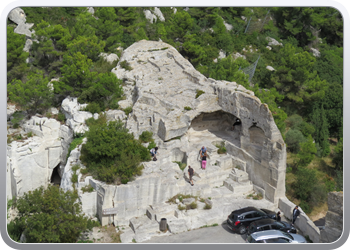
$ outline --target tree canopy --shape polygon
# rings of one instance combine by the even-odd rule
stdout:
[[[35,190],[30,191],[17,199],[14,205],[18,209],[18,214],[14,221],[15,225],[23,231],[26,237],[26,243],[75,243],[82,232],[93,229],[91,228],[99,223],[97,223],[92,221],[80,213],[82,212],[81,205],[78,201],[78,196],[76,192],[69,191],[65,192],[57,186],[51,185],[46,189],[42,187]]]

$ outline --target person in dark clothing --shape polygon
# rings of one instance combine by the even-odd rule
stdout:
[[[194,172],[193,167],[192,169],[190,165],[188,168],[188,172],[191,185],[192,187],[194,185],[193,182],[192,178],[194,174]]]
[[[300,214],[300,212],[297,205],[293,210],[293,216],[292,225],[294,225],[296,219]]]
[[[233,124],[232,129],[233,131],[236,125],[241,125],[241,123],[240,119],[237,118],[235,123]]]
[[[281,221],[280,211],[279,210],[276,216],[276,221]]]

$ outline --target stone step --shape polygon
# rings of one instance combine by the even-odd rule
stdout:
[[[237,182],[239,182],[248,181],[249,179],[249,174],[244,171],[240,170],[236,168],[234,169],[233,169],[229,176],[231,179]]]
[[[253,190],[253,186],[250,181],[237,182],[233,180],[230,178],[229,178],[224,181],[224,186],[228,188],[230,190],[235,193],[245,193],[249,192]]]
[[[148,233],[159,231],[159,223],[155,220],[150,220],[147,216],[143,216],[141,217],[134,217],[130,219],[129,223],[130,228],[134,231],[135,234],[147,232],[150,232]]]

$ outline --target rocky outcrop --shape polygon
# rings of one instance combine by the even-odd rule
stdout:
[[[320,51],[314,48],[310,48],[311,52],[312,52],[313,56],[318,57],[322,56],[321,55]]]
[[[155,7],[154,8],[154,9],[151,13],[151,10],[144,10],[145,17],[150,21],[150,23],[156,22],[157,21],[157,17],[160,21],[164,22],[165,20],[165,19],[162,13],[159,8]],[[174,12],[176,12],[175,10]]]
[[[119,60],[119,59],[118,55],[117,55],[113,53],[108,54],[106,53],[102,53],[101,52],[100,57],[103,57],[107,62],[112,63],[115,61]]]
[[[23,195],[23,193],[33,190],[41,186],[47,186],[51,181],[51,179],[54,168],[62,169],[67,157],[68,148],[73,136],[72,131],[66,126],[60,124],[57,120],[34,116],[31,119],[24,122],[23,127],[24,133],[28,133],[31,132],[34,136],[22,141],[14,141],[7,146],[7,183],[8,187],[7,192],[7,197],[10,198]],[[57,171],[61,174],[63,172]]]
[[[283,44],[278,42],[277,40],[270,37],[266,37],[266,41],[267,39],[269,43],[268,44],[269,46],[273,46],[271,45],[276,46],[283,46]]]
[[[31,29],[34,24],[32,23],[26,23],[26,16],[24,12],[21,8],[15,8],[9,13],[8,18],[12,21],[17,24],[17,26],[14,30],[14,32],[19,34],[26,35],[29,39],[34,32],[35,31],[30,31],[30,27]]]
[[[323,243],[331,243],[337,241],[341,236],[343,232],[343,192],[330,192],[328,195],[328,211],[326,215],[325,222],[325,226],[324,230],[321,231],[320,242]]]
[[[286,159],[285,145],[280,133],[266,104],[262,104],[259,99],[255,97],[253,92],[247,90],[243,87],[234,82],[220,81],[208,78],[202,75],[170,45],[162,42],[155,42],[143,40],[134,44],[125,50],[120,61],[127,61],[133,70],[127,71],[118,64],[112,71],[119,79],[123,79],[126,84],[124,89],[128,102],[134,107],[127,121],[127,127],[137,137],[145,130],[152,131],[158,141],[167,141],[176,137],[183,136],[189,129],[194,119],[202,114],[207,114],[222,111],[227,113],[227,118],[223,115],[205,119],[221,120],[220,130],[229,130],[236,116],[242,120],[242,128],[238,146],[229,147],[234,155],[240,155],[241,159],[249,162],[247,170],[257,185],[267,190],[266,197],[270,200],[277,202],[275,198],[284,196],[285,163]],[[213,126],[212,130],[220,128]],[[199,91],[204,94],[198,96]]]

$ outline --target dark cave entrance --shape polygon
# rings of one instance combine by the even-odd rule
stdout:
[[[53,170],[51,178],[51,183],[55,185],[58,185],[59,186],[61,182],[61,178],[58,172],[59,165],[57,165]]]

